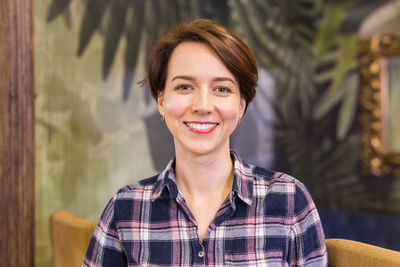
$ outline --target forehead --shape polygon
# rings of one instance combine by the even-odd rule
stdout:
[[[167,80],[171,80],[173,75],[195,75],[200,77],[225,76],[232,78],[235,78],[218,55],[207,44],[200,42],[182,42],[173,51],[168,63]]]

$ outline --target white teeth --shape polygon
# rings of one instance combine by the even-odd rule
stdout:
[[[188,126],[197,130],[204,130],[202,131],[210,129],[216,126],[218,124],[216,123],[204,124],[192,123],[188,123],[190,122],[186,123]]]

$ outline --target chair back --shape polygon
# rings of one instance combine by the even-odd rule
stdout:
[[[98,223],[79,218],[67,210],[59,210],[52,213],[51,218],[51,233],[54,267],[80,267],[83,261],[91,238]],[[327,239],[326,244],[328,252],[329,263],[331,267],[396,267],[400,266],[400,252],[382,248],[375,246],[350,240],[340,239]]]
[[[51,234],[52,248],[54,267],[80,267],[82,264],[91,238],[98,223],[79,218],[67,210],[58,210],[53,212],[50,219]]]
[[[340,239],[327,239],[326,244],[328,252],[328,257],[329,263],[331,267],[400,267],[400,252],[382,248],[364,243],[354,241],[350,240]]]

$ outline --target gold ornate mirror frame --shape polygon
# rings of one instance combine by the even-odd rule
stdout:
[[[361,69],[362,79],[360,97],[360,123],[362,132],[361,137],[361,150],[362,174],[381,177],[385,176],[400,177],[400,152],[397,146],[394,150],[388,147],[388,138],[389,134],[395,134],[399,136],[400,132],[392,133],[393,127],[388,125],[390,116],[400,117],[400,114],[390,114],[389,104],[394,102],[390,97],[394,90],[400,90],[400,72],[398,72],[398,78],[393,76],[392,78],[396,78],[397,85],[395,89],[388,75],[393,73],[390,68],[389,62],[400,62],[400,33],[395,35],[387,35],[377,36],[362,42]],[[400,99],[396,98],[395,102],[400,104]]]

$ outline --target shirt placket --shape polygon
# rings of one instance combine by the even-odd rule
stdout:
[[[181,194],[178,194],[177,198],[176,199],[177,203],[179,204],[186,216],[185,217],[189,219],[187,223],[194,227],[190,227],[191,231],[190,236],[192,252],[192,265],[195,266],[206,266],[206,251],[200,241],[200,239],[197,232],[197,224],[195,219],[193,215],[187,205]]]
[[[199,239],[193,241],[192,250],[193,260],[194,266],[206,266],[206,252],[204,248],[203,244],[201,244]]]
[[[232,205],[234,197],[232,191],[227,197],[222,205],[215,218],[208,228],[202,244],[198,235],[197,228],[197,223],[192,213],[186,203],[182,195],[179,192],[176,201],[181,207],[183,211],[188,219],[188,223],[195,227],[190,227],[194,231],[189,235],[192,237],[191,240],[193,266],[208,266],[207,255],[206,244],[208,243],[208,239],[210,235],[210,232],[215,230],[215,228],[225,220],[230,217],[235,209],[235,205]]]

